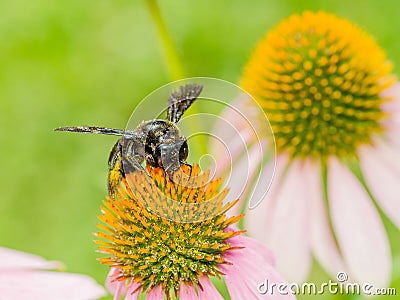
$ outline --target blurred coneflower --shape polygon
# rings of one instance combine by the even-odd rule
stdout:
[[[63,268],[63,264],[56,261],[49,261],[39,256],[10,249],[0,247],[0,298],[5,300],[24,299],[31,299],[50,300],[55,299],[64,300],[79,300],[98,299],[106,295],[105,290],[93,279],[86,275],[52,271],[53,270]]]
[[[220,179],[209,181],[209,172],[200,174],[199,166],[193,166],[191,170],[185,166],[175,175],[173,182],[162,168],[154,168],[147,166],[150,177],[140,172],[129,173],[122,181],[115,197],[106,199],[100,219],[103,223],[98,226],[105,231],[95,234],[103,240],[97,241],[100,251],[110,256],[101,258],[102,263],[109,264],[111,268],[107,281],[107,286],[117,300],[125,293],[125,299],[138,299],[140,294],[147,294],[146,299],[178,298],[182,300],[189,299],[224,299],[210,281],[211,277],[223,277],[232,299],[257,299],[265,296],[258,293],[257,284],[262,283],[266,277],[272,282],[282,283],[283,281],[273,268],[273,258],[269,250],[259,242],[242,235],[243,231],[238,230],[233,226],[242,216],[226,218],[225,213],[238,201],[222,204],[227,191],[219,192]],[[294,299],[293,295],[279,296],[288,299]],[[195,204],[188,208],[185,204]]]
[[[254,97],[263,108],[271,124],[275,136],[277,156],[275,178],[268,196],[257,208],[248,210],[245,223],[250,235],[268,244],[277,256],[277,267],[288,280],[303,281],[309,273],[312,254],[332,276],[345,269],[354,280],[384,286],[389,283],[391,268],[391,255],[387,236],[375,203],[383,210],[396,226],[400,227],[400,203],[398,195],[400,180],[399,140],[400,128],[399,90],[394,83],[396,79],[384,52],[367,33],[348,21],[324,12],[299,14],[292,15],[267,34],[257,46],[245,67],[241,83],[242,87]]]

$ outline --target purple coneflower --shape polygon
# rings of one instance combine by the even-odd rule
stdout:
[[[270,282],[279,283],[284,282],[274,269],[274,264],[271,252],[259,242],[243,235],[244,231],[236,229],[233,224],[244,216],[226,217],[225,213],[238,201],[222,204],[228,190],[219,191],[220,179],[209,180],[209,172],[201,173],[198,166],[189,167],[183,166],[179,176],[175,174],[173,182],[162,168],[146,167],[150,177],[140,172],[129,173],[122,181],[115,197],[108,197],[104,204],[100,218],[103,223],[98,226],[105,231],[95,234],[103,240],[97,241],[100,251],[110,256],[101,258],[102,263],[109,264],[111,268],[107,281],[107,286],[117,300],[126,293],[126,300],[138,299],[140,294],[146,294],[146,299],[178,298],[182,300],[193,299],[206,299],[215,300],[223,298],[211,281],[210,277],[218,277],[224,280],[230,295],[231,299],[260,299],[274,296],[278,299],[294,299],[294,295],[261,295],[256,288],[267,277]],[[193,204],[189,210],[184,204]]]
[[[290,281],[304,281],[309,272],[313,255],[334,278],[339,271],[346,270],[352,279],[385,287],[390,280],[391,256],[387,235],[377,208],[381,209],[396,226],[400,228],[400,203],[398,192],[400,181],[399,139],[400,133],[400,103],[398,87],[392,83],[397,79],[391,74],[392,66],[386,59],[385,53],[367,33],[348,21],[324,12],[306,12],[300,15],[296,14],[283,21],[265,36],[255,49],[245,68],[241,83],[242,87],[254,97],[263,108],[270,122],[275,136],[277,156],[275,178],[268,196],[257,208],[248,210],[245,223],[250,235],[270,246],[277,257],[277,269]],[[273,170],[276,161],[272,161],[265,169]],[[246,132],[246,128],[239,124],[239,131]],[[246,135],[239,133],[238,138]]]

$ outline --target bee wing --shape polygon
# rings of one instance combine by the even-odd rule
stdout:
[[[54,131],[78,132],[80,133],[99,134],[109,135],[124,136],[130,136],[134,134],[134,131],[128,130],[115,129],[111,128],[92,126],[74,126],[70,127],[63,127],[55,128]]]
[[[177,89],[172,91],[168,100],[167,120],[176,123],[180,120],[181,117],[184,113],[197,98],[200,94],[203,88],[203,85],[193,84],[185,84],[187,85],[181,86]]]

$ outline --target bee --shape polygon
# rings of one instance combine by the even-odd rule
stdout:
[[[145,161],[150,166],[163,168],[171,179],[173,175],[182,165],[186,165],[191,169],[190,165],[185,162],[188,156],[188,146],[186,138],[181,134],[177,124],[186,110],[191,106],[201,93],[203,86],[196,84],[187,84],[178,88],[171,92],[168,100],[168,106],[166,119],[156,119],[144,121],[133,130],[125,130],[93,126],[62,127],[54,129],[56,131],[63,131],[96,134],[116,135],[121,137],[112,148],[108,160],[108,192],[110,196],[114,195],[120,181],[127,173],[139,171],[147,173],[141,164]]]

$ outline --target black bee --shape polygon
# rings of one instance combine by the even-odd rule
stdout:
[[[174,172],[178,170],[182,164],[189,166],[186,162],[188,155],[188,145],[185,137],[180,134],[180,131],[176,124],[185,112],[201,93],[203,86],[195,84],[186,84],[171,92],[168,101],[167,119],[156,119],[144,121],[134,130],[124,130],[92,126],[63,127],[54,129],[58,131],[80,132],[84,133],[116,135],[121,137],[116,143],[111,150],[108,162],[109,173],[108,176],[108,193],[111,195],[115,194],[118,185],[121,179],[127,173],[137,171],[146,172],[142,166],[143,161],[153,167],[162,167],[171,179]]]

